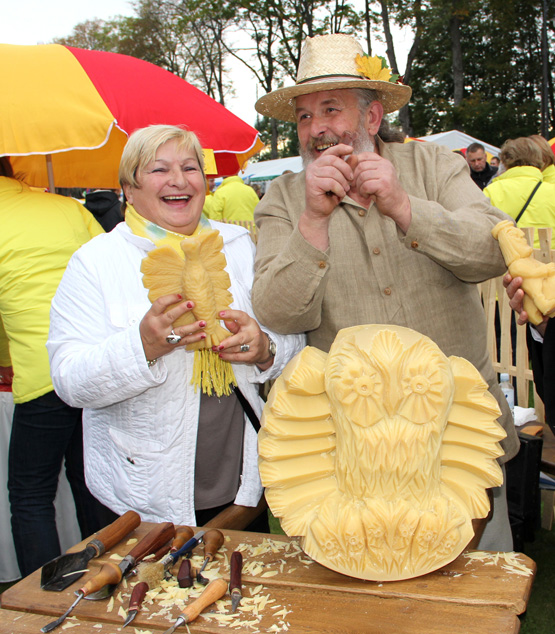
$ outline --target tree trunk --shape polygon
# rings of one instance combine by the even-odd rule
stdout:
[[[423,25],[422,21],[421,2],[417,1],[414,6],[415,26],[415,35],[414,40],[408,54],[403,79],[403,83],[410,86],[412,73],[412,66],[417,54],[421,41]],[[399,119],[404,133],[409,136],[414,136],[414,130],[412,124],[411,112],[408,104],[399,110]]]
[[[370,18],[370,0],[365,0],[365,21],[366,35],[367,49],[368,55],[372,55],[371,35]]]
[[[395,53],[393,40],[390,28],[388,7],[387,4],[387,0],[380,0],[382,18],[383,22],[383,27],[387,46],[386,53],[392,73],[399,74]]]
[[[449,25],[451,39],[452,57],[452,68],[454,88],[453,98],[455,107],[460,106],[462,102],[464,93],[464,84],[463,63],[460,28],[460,20],[457,14],[457,8],[458,0],[454,0],[452,6],[452,13]]]

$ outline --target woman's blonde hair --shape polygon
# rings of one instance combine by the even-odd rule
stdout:
[[[550,145],[545,138],[539,135],[531,135],[529,138],[537,144],[541,151],[542,155],[543,165],[542,170],[546,169],[549,166],[555,164],[555,156],[552,149]]]
[[[204,160],[201,145],[196,135],[192,132],[179,126],[158,124],[135,130],[130,136],[124,148],[120,162],[119,171],[119,180],[123,191],[124,184],[139,189],[139,184],[137,180],[137,173],[145,168],[145,166],[154,161],[158,150],[161,146],[170,141],[177,140],[179,149],[184,149],[193,152],[197,159],[205,181]]]
[[[500,159],[507,170],[517,166],[532,166],[541,170],[543,167],[542,153],[538,145],[528,137],[522,137],[515,139],[509,139],[501,146]]]

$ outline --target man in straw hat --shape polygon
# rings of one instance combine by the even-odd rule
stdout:
[[[508,433],[502,443],[507,461],[518,452],[518,440],[509,408],[498,384],[486,347],[486,322],[476,283],[503,274],[506,269],[497,241],[489,233],[495,224],[507,217],[487,200],[472,181],[464,158],[430,142],[393,143],[383,116],[404,106],[411,96],[411,89],[395,80],[381,58],[365,56],[359,44],[350,36],[336,34],[306,39],[301,55],[296,84],[267,94],[255,104],[259,114],[296,122],[305,171],[277,178],[257,207],[258,242],[253,297],[254,310],[261,322],[281,333],[307,332],[308,343],[327,352],[339,329],[365,323],[394,324],[412,328],[432,338],[446,354],[466,357],[482,373],[502,410],[500,421]],[[495,520],[490,521],[479,547],[511,551],[512,541],[504,490],[495,491]]]

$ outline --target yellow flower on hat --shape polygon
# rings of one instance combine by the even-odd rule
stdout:
[[[354,58],[357,65],[357,70],[360,74],[369,79],[389,82],[393,82],[397,81],[398,75],[392,75],[385,62],[385,59],[379,56],[358,55]]]

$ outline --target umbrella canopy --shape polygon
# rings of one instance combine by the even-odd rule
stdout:
[[[142,60],[114,53],[81,49],[54,44],[30,46],[8,45],[0,45],[0,155],[9,155],[15,173],[30,185],[48,186],[48,179],[45,155],[51,156],[56,186],[119,188],[117,175],[120,157],[128,136],[136,129],[152,124],[183,125],[197,134],[205,151],[210,175],[235,175],[251,156],[259,152],[263,145],[256,130],[198,89],[168,71]]]

